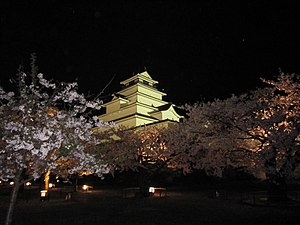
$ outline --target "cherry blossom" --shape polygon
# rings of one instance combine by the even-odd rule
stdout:
[[[276,80],[270,80],[261,79],[269,86],[261,89],[257,89],[248,93],[238,96],[233,95],[232,97],[222,100],[217,99],[211,102],[194,104],[185,106],[188,118],[181,124],[174,128],[167,143],[169,148],[174,150],[173,162],[182,167],[184,171],[189,172],[194,169],[202,169],[211,175],[222,176],[225,169],[231,167],[240,168],[262,178],[269,180],[271,183],[278,184],[287,180],[299,177],[300,166],[299,161],[300,150],[299,139],[300,91],[299,76],[292,74],[284,74],[281,71]]]
[[[15,185],[11,203],[7,219],[7,225],[11,219],[12,209],[16,198],[18,189],[24,181],[23,175],[25,171],[27,177],[38,178],[46,172],[50,170],[58,174],[76,173],[85,170],[93,172],[100,176],[105,173],[109,172],[108,166],[100,157],[95,155],[91,149],[99,143],[99,137],[93,133],[93,129],[101,129],[107,125],[103,122],[89,117],[88,114],[92,109],[100,109],[102,102],[98,99],[90,100],[86,100],[84,95],[77,92],[78,87],[77,83],[56,83],[46,80],[42,74],[27,76],[25,73],[21,72],[16,83],[17,88],[16,92],[5,92],[3,88],[0,88],[0,116],[1,134],[0,139],[1,143],[0,158],[0,179],[10,179],[14,177]]]

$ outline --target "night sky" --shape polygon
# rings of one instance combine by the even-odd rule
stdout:
[[[48,78],[64,81],[78,81],[81,91],[85,93],[97,94],[115,77],[102,96],[109,95],[120,88],[119,82],[139,72],[148,71],[152,78],[159,81],[159,89],[165,91],[168,95],[166,99],[176,104],[229,97],[232,93],[240,94],[261,84],[259,77],[271,78],[278,74],[279,69],[289,73],[300,73],[300,3],[289,1],[281,1],[277,4],[272,1],[210,1],[206,0],[192,1],[87,1],[64,1],[60,0],[44,1],[9,1],[0,1],[1,28],[0,62],[1,85],[8,87],[8,79],[16,74],[18,66],[22,64],[28,71],[30,54],[36,52],[39,70]]]

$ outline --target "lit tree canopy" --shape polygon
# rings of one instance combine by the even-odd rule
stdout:
[[[128,129],[127,127],[119,126],[115,126],[108,129],[98,131],[95,132],[101,141],[101,142],[97,147],[97,157],[104,158],[108,165],[112,173],[115,171],[122,171],[131,169],[132,170],[136,170],[140,165],[138,162],[137,151],[140,144],[140,140],[136,132],[132,129]]]
[[[120,170],[120,171],[129,169],[133,170],[137,170],[139,168],[146,168],[150,165],[154,165],[158,166],[163,164],[167,165],[168,158],[170,157],[170,151],[166,148],[163,136],[165,129],[166,128],[162,128],[153,126],[144,126],[137,129],[130,129],[126,127],[121,126],[117,126],[105,131],[100,132],[99,134],[102,140],[101,144],[98,147],[100,154],[100,158],[104,151],[105,152],[104,156],[105,160],[108,164],[113,170]]]
[[[47,170],[54,170],[59,172],[62,167],[69,173],[82,170],[90,170],[99,174],[107,172],[107,168],[100,161],[96,161],[92,153],[89,151],[93,145],[97,145],[99,141],[93,134],[93,127],[102,127],[105,125],[95,117],[90,118],[85,115],[90,109],[99,109],[102,103],[97,99],[90,101],[86,100],[83,94],[77,94],[77,83],[61,83],[57,84],[46,80],[42,74],[28,76],[21,72],[16,84],[18,92],[6,92],[0,87],[0,96],[1,104],[0,108],[1,140],[0,161],[1,159],[0,176],[3,179],[15,177],[18,172],[24,169],[36,179]]]
[[[300,129],[300,80],[299,76],[292,74],[285,74],[281,72],[276,81],[262,80],[273,87],[271,94],[261,96],[258,100],[260,107],[256,112],[255,122],[256,126],[251,131],[253,135],[259,136],[261,143],[259,146],[258,151],[264,163],[264,166],[267,177],[275,183],[280,182],[281,179],[295,178],[299,175],[300,157],[300,137],[299,133]]]
[[[148,193],[147,187],[162,175],[171,172],[175,169],[174,164],[170,159],[172,158],[172,151],[166,147],[165,136],[167,130],[168,129],[162,126],[150,125],[147,125],[136,128],[130,128],[121,126],[117,126],[103,132],[99,132],[102,141],[100,145],[97,146],[100,153],[100,158],[104,153],[104,159],[108,163],[111,172],[114,171],[121,172],[125,170],[130,170],[138,172],[137,174],[137,182],[140,187],[142,192],[145,191]]]
[[[240,96],[236,96],[223,100],[216,100],[212,102],[188,105],[184,108],[188,111],[188,118],[174,130],[168,141],[168,147],[174,150],[174,159],[181,164],[183,169],[187,172],[194,168],[203,169],[209,174],[221,176],[225,168],[230,166],[243,168],[256,174],[261,173],[265,173],[268,180],[276,182],[276,177],[280,177],[285,179],[296,175],[297,167],[299,170],[299,98],[300,100],[299,76],[280,73],[276,81],[262,80],[271,86],[266,88],[256,90]]]
[[[77,92],[78,87],[77,83],[58,83],[50,82],[43,77],[43,74],[37,74],[37,68],[35,65],[35,56],[32,54],[31,75],[27,76],[24,72],[20,72],[16,81],[12,80],[16,87],[16,92],[7,92],[0,86],[0,179],[14,179],[15,182],[7,214],[6,225],[12,224],[12,215],[19,188],[25,182],[24,177],[24,173],[29,179],[38,178],[45,173],[47,174],[52,171],[60,175],[65,175],[88,170],[99,175],[104,173],[108,173],[109,169],[102,159],[95,156],[94,150],[100,141],[97,136],[93,134],[93,129],[105,126],[96,116],[92,117],[90,113],[94,110],[100,109],[102,103],[99,99],[87,100],[84,95]]]

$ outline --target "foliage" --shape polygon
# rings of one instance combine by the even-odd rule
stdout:
[[[275,183],[291,178],[295,178],[299,175],[295,172],[299,169],[300,163],[300,136],[299,132],[300,128],[300,81],[300,77],[294,74],[285,74],[281,72],[276,81],[262,80],[274,88],[272,93],[268,95],[262,95],[259,99],[259,104],[266,107],[260,107],[256,112],[256,130],[253,129],[252,134],[259,136],[261,144],[258,150],[262,159],[263,159],[265,171],[268,179],[272,180]]]
[[[113,171],[122,172],[125,170],[132,170],[136,176],[136,180],[142,191],[146,191],[149,195],[147,187],[151,184],[165,182],[160,179],[160,177],[170,173],[174,168],[170,160],[172,152],[166,147],[165,136],[167,128],[156,126],[149,126],[145,125],[137,128],[130,128],[121,126],[117,126],[105,131],[99,132],[102,141],[98,148],[100,155],[104,155],[104,159],[108,163],[111,172]]]
[[[82,170],[90,170],[96,173],[100,174],[107,171],[106,166],[96,161],[92,153],[86,150],[91,150],[92,146],[96,145],[100,142],[93,133],[93,127],[102,127],[105,125],[95,117],[91,118],[87,117],[87,112],[93,109],[99,109],[102,103],[97,99],[90,101],[86,100],[83,94],[77,93],[77,83],[56,83],[47,81],[42,74],[28,76],[24,73],[20,72],[16,84],[17,88],[17,92],[6,92],[0,87],[0,96],[1,104],[0,108],[1,140],[2,147],[0,151],[0,176],[2,179],[13,178],[18,171],[25,169],[30,176],[37,178],[43,174],[46,170],[71,173]]]
[[[29,177],[36,179],[48,171],[52,171],[57,174],[64,175],[81,172],[87,170],[100,175],[109,171],[107,166],[101,158],[96,158],[93,151],[99,142],[98,138],[93,134],[93,129],[107,126],[95,117],[90,117],[89,113],[94,109],[100,109],[102,103],[99,99],[87,100],[84,95],[77,92],[78,83],[56,83],[47,81],[41,73],[37,74],[38,69],[35,65],[36,58],[32,54],[32,73],[28,77],[24,72],[20,72],[16,81],[12,81],[16,84],[16,92],[6,92],[0,86],[0,147],[0,179],[14,179],[14,185],[8,210],[5,224],[8,225],[12,223],[12,216],[19,189],[24,184],[24,172]]]
[[[170,153],[167,149],[165,145],[163,137],[164,129],[159,127],[151,126],[144,126],[137,129],[131,129],[122,126],[118,126],[98,133],[102,140],[101,144],[98,147],[100,154],[100,158],[102,154],[106,160],[112,170],[137,170],[140,168],[150,168],[150,164],[154,166],[159,167],[166,163],[169,157]]]
[[[140,142],[138,136],[134,130],[126,128],[122,126],[116,126],[109,129],[100,130],[95,132],[95,133],[101,141],[96,150],[96,157],[100,158],[104,158],[110,168],[110,170],[112,173],[117,170],[120,171],[132,169],[130,170],[136,170],[139,166],[137,152]]]
[[[195,168],[200,169],[204,169],[208,174],[220,176],[226,167],[239,167],[258,175],[265,174],[266,178],[273,182],[278,182],[278,177],[285,179],[295,177],[297,169],[299,169],[299,157],[300,153],[299,144],[299,104],[300,94],[299,77],[295,75],[280,73],[276,81],[262,80],[271,86],[262,89],[258,89],[247,94],[236,96],[223,100],[216,100],[212,102],[204,103],[199,103],[192,105],[186,105],[185,108],[188,112],[188,118],[173,130],[168,139],[168,147],[174,151],[174,157],[172,160],[185,171],[188,172]]]

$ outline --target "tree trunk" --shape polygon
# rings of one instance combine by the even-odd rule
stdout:
[[[11,225],[12,223],[13,214],[15,206],[17,199],[18,194],[20,187],[23,184],[20,181],[22,173],[22,170],[21,170],[17,172],[14,182],[13,190],[11,196],[9,206],[6,217],[5,225]]]
[[[76,174],[75,177],[75,181],[74,192],[77,192],[78,190],[78,176],[80,175]]]
[[[265,166],[270,169],[271,173],[267,173],[266,176],[269,182],[268,193],[268,201],[276,202],[281,201],[287,201],[288,199],[287,195],[286,180],[284,176],[281,172],[276,170],[277,164],[276,157],[278,156],[278,152],[279,152],[274,146],[271,150],[272,156],[265,162]]]
[[[141,168],[138,174],[138,185],[140,189],[140,194],[144,197],[149,197],[149,186],[148,173],[147,169]]]
[[[275,175],[270,179],[269,183],[268,194],[268,201],[276,202],[281,201],[286,201],[288,200],[287,193],[287,189],[285,179],[279,176]]]
[[[47,170],[46,174],[45,172],[44,181],[44,190],[49,191],[49,186],[50,174],[50,170]]]

